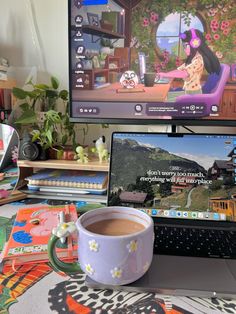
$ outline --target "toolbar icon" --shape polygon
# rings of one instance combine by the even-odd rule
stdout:
[[[157,210],[156,209],[152,209],[152,216],[156,216],[157,214]]]
[[[77,62],[76,65],[76,69],[81,70],[83,69],[83,65],[82,62]]]
[[[164,216],[168,217],[169,215],[169,211],[167,210],[164,211]]]
[[[74,4],[79,10],[82,6],[82,2],[84,1],[80,0],[74,0]]]
[[[76,49],[77,54],[82,55],[83,55],[85,51],[85,47],[83,46],[78,46]]]
[[[80,30],[78,30],[75,35],[77,38],[81,38],[83,35],[82,31]]]
[[[82,24],[83,20],[83,16],[79,15],[78,14],[75,18],[75,23],[78,24]]]

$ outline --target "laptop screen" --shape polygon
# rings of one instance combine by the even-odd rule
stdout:
[[[166,218],[221,221],[236,221],[236,136],[231,135],[195,134],[127,133],[113,133],[112,139],[108,201],[108,206],[127,206],[139,208],[153,216]]]

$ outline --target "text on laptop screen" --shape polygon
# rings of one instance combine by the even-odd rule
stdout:
[[[110,175],[108,205],[112,206],[119,205],[141,208],[153,216],[170,218],[236,221],[236,136],[222,135],[199,135],[191,134],[177,135],[142,133],[114,133],[112,138]]]
[[[236,120],[236,113],[234,109],[236,79],[235,12],[233,0],[211,1],[198,0],[188,1],[172,1],[142,0],[68,0],[68,17],[69,27],[68,38],[69,44],[70,118],[72,122],[101,123],[150,124],[151,122],[181,124],[208,124],[234,125]]]

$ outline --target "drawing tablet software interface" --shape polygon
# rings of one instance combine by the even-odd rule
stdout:
[[[139,133],[114,133],[112,141],[111,162],[108,202],[109,206],[121,205],[141,208],[153,216],[167,218],[220,221],[236,221],[236,136],[226,135],[196,135],[192,134],[178,135]]]

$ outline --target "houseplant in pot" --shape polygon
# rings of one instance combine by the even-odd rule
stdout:
[[[114,54],[114,47],[110,39],[108,39],[102,38],[100,44],[101,44],[100,53],[102,53],[106,55],[110,55]]]
[[[20,134],[21,134],[22,129],[27,130],[28,133],[32,135],[32,142],[35,142],[40,148],[41,154],[40,158],[47,157],[46,151],[50,148],[56,151],[57,158],[63,152],[64,146],[68,141],[72,143],[74,150],[77,145],[75,138],[74,124],[71,124],[69,120],[68,99],[68,90],[59,90],[59,82],[55,77],[51,77],[51,85],[41,84],[33,84],[31,80],[27,83],[28,90],[17,88],[13,88],[13,94],[17,99],[21,101],[20,108],[21,112],[19,117],[15,119],[14,124],[17,128]],[[61,107],[60,111],[57,109],[58,103]]]
[[[104,68],[105,67],[107,54],[100,52],[98,56],[99,61],[101,68]]]

